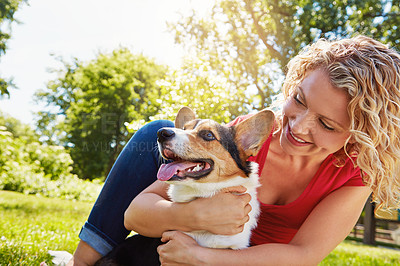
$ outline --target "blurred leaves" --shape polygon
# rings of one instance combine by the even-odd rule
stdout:
[[[7,42],[11,37],[11,25],[13,22],[17,22],[14,17],[15,13],[23,2],[26,3],[26,0],[1,0],[0,3],[0,56],[5,54],[7,47]],[[0,97],[5,95],[10,96],[9,89],[12,88],[16,88],[11,79],[1,78],[0,76]]]
[[[320,38],[334,39],[352,36],[358,34],[368,35],[399,49],[400,33],[398,26],[400,22],[399,0],[346,0],[342,1],[318,0],[283,1],[271,0],[219,0],[215,4],[210,15],[206,17],[200,17],[194,10],[189,17],[182,17],[177,23],[169,23],[169,27],[175,36],[175,41],[187,48],[188,54],[202,59],[204,63],[209,64],[210,68],[223,75],[232,86],[252,89],[255,98],[251,102],[247,109],[263,109],[271,103],[271,96],[275,94],[281,83],[289,60],[298,53],[300,49]]]
[[[157,100],[161,107],[158,115],[150,119],[163,119],[174,120],[179,109],[183,106],[191,107],[195,111],[199,118],[203,118],[212,119],[221,123],[227,123],[239,115],[245,113],[243,106],[249,103],[245,93],[245,88],[236,87],[228,83],[224,75],[220,75],[211,69],[209,64],[198,59],[192,59],[185,62],[181,69],[171,70],[165,78],[159,82],[161,98]]]
[[[17,120],[0,112],[0,189],[22,192],[28,194],[37,194],[54,197],[60,197],[72,199],[91,200],[96,196],[100,188],[98,184],[85,183],[76,176],[71,173],[73,162],[69,154],[64,147],[60,146],[42,144],[39,140],[39,136],[31,129],[29,125],[23,124]]]
[[[147,120],[158,112],[160,105],[156,100],[160,97],[160,91],[155,82],[163,77],[166,69],[143,55],[135,55],[125,48],[119,48],[110,53],[99,53],[96,59],[86,62],[82,62],[77,59],[70,63],[60,60],[63,64],[63,68],[55,70],[59,77],[49,82],[46,89],[37,92],[35,96],[37,101],[46,102],[49,108],[38,113],[38,131],[47,139],[42,139],[48,143],[54,143],[62,145],[69,150],[74,163],[74,172],[83,178],[92,180],[106,175],[129,136],[123,123],[143,119]]]

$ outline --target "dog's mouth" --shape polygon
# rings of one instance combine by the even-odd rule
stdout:
[[[167,159],[173,160],[173,162],[166,164],[162,164],[158,171],[157,178],[162,181],[174,181],[183,180],[187,178],[199,179],[207,175],[212,171],[213,167],[213,161],[209,159],[201,159],[191,160],[184,159],[178,156],[170,150],[164,149],[162,152],[164,157]]]

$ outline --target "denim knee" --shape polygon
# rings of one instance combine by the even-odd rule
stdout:
[[[159,166],[163,161],[157,148],[157,131],[163,127],[173,127],[173,122],[165,120],[157,120],[147,124],[137,131],[124,147],[113,166],[108,176],[101,192],[94,205],[87,221],[83,227],[80,234],[80,238],[94,248],[103,255],[107,253],[115,246],[124,240],[129,233],[124,226],[124,212],[134,198],[144,189],[156,180],[156,176]]]

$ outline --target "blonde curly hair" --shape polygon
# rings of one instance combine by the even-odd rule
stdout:
[[[350,101],[348,107],[348,112],[351,122],[350,131],[351,135],[347,140],[343,149],[335,154],[339,165],[347,157],[351,158],[356,166],[361,169],[364,183],[373,189],[373,200],[378,203],[377,209],[395,207],[399,207],[400,191],[400,74],[400,56],[398,52],[375,40],[365,36],[358,36],[353,38],[335,41],[320,40],[304,49],[301,53],[291,60],[288,65],[288,72],[282,89],[285,99],[289,97],[304,78],[309,70],[324,69],[329,76],[333,86],[344,90],[350,95]]]

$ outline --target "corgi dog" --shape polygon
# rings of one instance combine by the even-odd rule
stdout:
[[[162,165],[158,172],[157,179],[169,183],[168,194],[171,200],[177,202],[187,202],[200,197],[211,197],[223,189],[236,186],[244,186],[252,198],[250,202],[252,209],[249,214],[250,218],[241,233],[234,235],[215,235],[206,231],[186,232],[191,236],[203,247],[241,249],[248,246],[252,229],[256,226],[259,209],[259,204],[257,199],[256,190],[259,185],[258,176],[258,163],[246,161],[251,156],[256,155],[270,134],[274,121],[274,114],[268,110],[264,110],[231,127],[223,126],[212,120],[197,119],[193,111],[187,107],[182,107],[175,118],[175,128],[162,128],[157,133],[159,150],[161,155],[172,162]],[[138,234],[126,239],[105,256],[96,262],[96,266],[144,265],[149,266],[160,265],[157,251],[157,247],[162,244],[160,238],[149,238]]]
[[[175,128],[161,128],[157,133],[159,151],[164,158],[173,162],[161,165],[156,178],[169,184],[168,195],[173,202],[187,202],[200,197],[211,197],[222,190],[233,186],[243,186],[251,196],[250,204],[252,208],[249,214],[250,220],[245,224],[242,233],[234,235],[216,235],[206,231],[186,232],[203,247],[241,249],[249,246],[251,231],[256,225],[259,212],[259,203],[257,199],[256,190],[260,186],[258,178],[258,163],[247,161],[250,156],[256,155],[270,134],[274,123],[274,115],[272,111],[266,110],[261,111],[232,127],[223,126],[212,120],[204,119],[196,119],[195,113],[189,107],[182,107],[178,113],[175,122]]]

